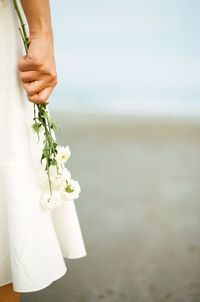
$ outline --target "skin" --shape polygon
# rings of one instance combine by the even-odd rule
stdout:
[[[29,28],[29,37],[30,47],[29,45],[28,55],[20,57],[18,64],[19,77],[26,92],[29,101],[38,104],[45,103],[49,97],[57,83],[57,75],[54,55],[53,38],[51,22],[49,2],[48,0],[21,0],[21,4],[27,20]],[[0,287],[0,302],[20,302],[20,293],[13,290],[13,284],[11,283]]]
[[[35,103],[41,104],[46,102],[53,90],[57,83],[57,77],[55,61],[54,55],[53,38],[50,14],[50,9],[48,0],[21,0],[22,7],[26,16],[29,27],[29,40],[30,44],[27,56],[21,57],[18,63],[19,75],[20,79],[25,90],[29,101]]]

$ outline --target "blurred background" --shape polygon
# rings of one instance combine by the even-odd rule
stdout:
[[[160,302],[164,301],[183,302],[200,302],[200,97],[200,2],[196,0],[144,0],[60,1],[50,0],[54,34],[55,50],[58,75],[58,84],[50,100],[50,112],[61,127],[61,132],[58,136],[59,143],[70,146],[72,153],[68,165],[74,179],[78,180],[82,189],[81,195],[76,204],[78,214],[88,255],[84,258],[73,260],[65,259],[68,270],[67,274],[43,290],[22,295],[22,302],[54,302],[90,302],[103,301]]]
[[[73,1],[51,1],[56,57],[59,79],[59,84],[52,99],[52,107],[62,107],[68,110],[74,110],[82,112],[94,111],[138,114],[142,113],[155,114],[200,114],[199,96],[200,92],[200,61],[199,54],[200,50],[199,31],[200,25],[199,12],[200,4],[198,0],[177,0],[173,1],[151,0],[143,0],[139,1],[131,0],[120,0],[84,1],[77,0]]]

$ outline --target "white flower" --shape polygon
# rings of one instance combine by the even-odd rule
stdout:
[[[79,194],[81,191],[80,185],[79,185],[78,181],[72,180],[74,179],[69,179],[69,180],[65,182],[64,186],[61,186],[60,188],[60,192],[63,198],[63,199],[67,200],[71,200],[79,198]]]
[[[49,169],[49,171],[51,183],[52,188],[59,191],[60,186],[63,187],[66,183],[66,179],[67,181],[71,179],[71,174],[69,170],[65,167],[64,168],[60,167],[58,167],[58,173],[56,166],[50,166]],[[46,191],[48,188],[49,190],[49,180],[46,171],[42,171],[41,175],[40,184],[41,188]]]
[[[58,146],[57,149],[56,159],[58,164],[62,164],[66,162],[71,154],[71,152],[69,146],[64,147],[62,146]]]
[[[58,172],[57,171],[56,166],[50,166],[49,173],[50,171],[50,176],[52,183],[55,188],[59,189],[59,187],[66,183],[66,180],[70,180],[71,178],[71,174],[69,170],[66,167],[62,168],[59,167]]]
[[[64,167],[61,172],[61,174],[57,176],[58,182],[61,183],[65,182],[71,179],[71,174],[69,170],[65,167]]]
[[[41,204],[43,208],[52,210],[57,207],[61,205],[62,201],[62,199],[59,193],[60,192],[53,191],[51,196],[49,193],[45,192],[41,201]]]

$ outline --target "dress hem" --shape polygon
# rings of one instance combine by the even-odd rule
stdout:
[[[68,256],[63,256],[64,258],[71,259],[77,259],[82,258],[87,256],[87,252],[81,255],[74,256],[66,255]]]
[[[25,289],[18,289],[14,287],[14,286],[13,284],[13,289],[15,292],[24,293],[29,292],[33,292],[41,290],[47,287],[53,283],[53,282],[57,280],[63,276],[64,276],[67,271],[67,267],[65,267],[65,270],[57,275],[50,281],[46,282],[42,285],[31,288]],[[9,282],[2,285],[0,285],[1,286],[7,285],[8,284],[13,283],[13,281],[9,281]]]

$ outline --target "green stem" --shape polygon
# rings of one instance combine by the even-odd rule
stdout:
[[[38,112],[36,117],[36,104],[34,104],[34,116],[33,120],[37,123],[37,119],[44,127],[45,131],[45,144],[43,148],[43,151],[41,159],[41,165],[42,163],[42,159],[46,158],[47,163],[46,164],[46,168],[48,176],[49,185],[50,191],[51,196],[52,194],[52,187],[49,170],[52,161],[51,156],[53,154],[55,160],[55,150],[54,141],[51,134],[51,127],[49,121],[49,116],[46,107],[48,103],[43,104],[37,104]],[[29,41],[25,26],[19,7],[17,3],[17,0],[13,0],[14,6],[18,16],[21,27],[19,27],[20,34],[23,41],[26,54],[28,54],[29,45]],[[38,137],[38,141],[39,139],[39,129],[37,133]],[[58,171],[58,167],[57,165],[57,169]]]
[[[50,176],[49,171],[49,165],[48,158],[50,157],[46,156],[46,161],[47,161],[46,165],[48,178],[49,183],[50,193],[52,196],[52,188]],[[46,144],[47,142],[49,147],[48,131],[47,126],[46,128],[46,123],[44,123],[45,132],[46,136]]]
[[[13,0],[14,6],[18,16],[21,26],[22,30],[20,29],[21,36],[23,31],[23,40],[26,52],[26,53],[28,52],[29,42],[28,36],[25,28],[25,24],[22,17],[21,13],[19,9],[19,7],[17,3],[17,0]]]

